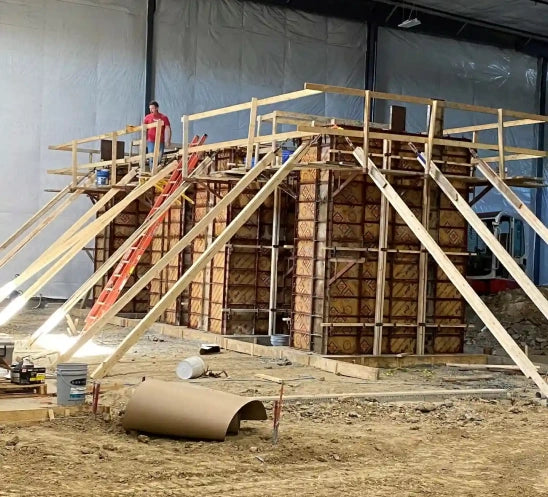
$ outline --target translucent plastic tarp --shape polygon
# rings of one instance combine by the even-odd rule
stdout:
[[[145,29],[145,3],[129,0],[0,0],[0,112],[3,122],[0,138],[0,148],[3,152],[2,179],[0,186],[0,240],[4,240],[53,196],[43,189],[59,189],[70,183],[70,177],[49,175],[45,170],[71,166],[71,152],[49,151],[48,146],[121,128],[128,124],[137,124],[142,120],[144,87]],[[54,240],[92,204],[86,196],[75,204],[6,266],[0,270],[0,284],[4,283],[23,270]],[[45,296],[63,298],[71,295],[92,272],[91,260],[82,251],[41,291]],[[79,163],[89,162],[88,154],[79,154]]]
[[[537,59],[512,51],[434,37],[400,30],[380,29],[378,41],[377,76],[377,89],[382,91],[443,99],[453,101],[533,113],[538,113]],[[536,149],[537,145],[538,126],[522,126],[505,129],[505,145]],[[497,122],[497,116],[445,109],[445,128]],[[422,131],[426,129],[426,106],[406,104],[408,131]],[[492,191],[476,204],[475,209],[480,212],[502,210],[514,212],[498,192]],[[507,161],[508,176],[535,176],[536,161]],[[528,230],[527,243],[527,270],[532,276],[533,270],[534,239],[532,230]],[[534,211],[536,191],[532,189],[514,189],[520,197]],[[487,143],[497,143],[496,131],[483,131],[479,136],[480,141]],[[387,119],[388,105],[378,105],[375,120]],[[496,152],[484,151],[481,156],[494,156]],[[548,273],[544,272],[544,282],[548,284]],[[471,138],[470,134],[464,136]]]
[[[301,89],[305,82],[316,82],[360,88],[364,87],[366,52],[366,24],[331,18],[247,2],[231,0],[158,0],[155,36],[156,98],[173,123],[174,141],[181,141],[180,117],[184,115],[248,101],[253,97],[261,98]],[[358,99],[353,100],[332,95],[320,95],[276,105],[275,109],[359,119],[363,117],[363,103]],[[247,136],[249,111],[195,122],[192,133],[208,133],[210,142]],[[264,114],[273,109],[261,106],[260,113]]]
[[[479,21],[495,24],[516,30],[527,31],[544,35],[548,35],[548,4],[534,1],[535,0],[476,0],[472,2],[468,0],[421,0],[413,3],[413,8],[428,7],[436,9],[446,14],[454,14]],[[410,12],[407,8],[404,13]],[[420,18],[420,11],[417,16]]]

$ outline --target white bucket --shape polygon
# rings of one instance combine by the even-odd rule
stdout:
[[[176,375],[181,379],[188,379],[197,378],[201,376],[205,373],[207,369],[207,365],[201,357],[197,356],[192,356],[184,360],[179,363],[176,369]]]

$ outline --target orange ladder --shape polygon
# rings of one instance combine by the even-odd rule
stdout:
[[[166,211],[157,221],[152,224],[136,238],[133,244],[123,256],[86,318],[83,331],[89,329],[93,323],[104,315],[116,301],[121,292],[142,256],[152,241],[156,231],[164,219],[168,211]],[[179,160],[179,165],[173,172],[170,178],[164,185],[162,192],[157,198],[145,221],[151,218],[164,202],[181,184],[183,180],[182,171],[182,160]],[[199,160],[198,154],[192,154],[188,161],[188,169],[190,173],[197,165]],[[195,136],[189,146],[199,146],[205,142],[207,135],[201,137]]]

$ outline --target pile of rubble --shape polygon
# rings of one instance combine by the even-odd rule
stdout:
[[[531,353],[536,353],[540,355],[548,355],[548,321],[521,289],[515,289],[483,297],[483,300],[518,344],[522,347],[527,346]],[[483,325],[475,315],[470,321],[475,325],[475,329],[470,330],[467,334],[466,339],[467,344],[498,348],[498,342],[487,329],[483,329]],[[541,287],[541,291],[548,299],[548,287]]]

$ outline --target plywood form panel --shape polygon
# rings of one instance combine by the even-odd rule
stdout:
[[[319,216],[319,191],[330,186],[335,189],[342,184],[349,173],[310,171],[300,171],[299,194],[296,227],[294,293],[292,329],[294,346],[300,348],[312,347],[317,331],[313,324],[323,312],[324,322],[374,322],[377,253],[352,252],[336,253],[337,262],[328,262],[334,256],[332,251],[327,251],[326,271],[322,278],[318,277],[319,260],[316,248],[323,235],[327,246],[374,248],[378,247],[381,195],[377,187],[365,176],[359,175],[329,203],[329,218],[321,220]],[[384,308],[384,322],[399,325],[383,327],[382,353],[414,352],[416,335],[419,254],[388,252]],[[449,324],[462,324],[464,304],[460,295],[446,278],[439,278],[434,265],[429,271],[429,281],[427,287],[427,322]],[[432,197],[430,229],[446,250],[466,251],[466,223],[453,207],[434,191]],[[346,328],[326,327],[328,353],[372,353],[373,327],[352,327]],[[427,327],[427,334],[431,350],[436,353],[460,351],[462,340],[462,327]],[[391,213],[388,231],[388,249],[419,251],[421,245],[413,233],[396,213]],[[422,210],[422,177],[392,177],[391,183],[419,217]],[[344,266],[344,258],[362,260],[328,285],[325,302],[319,296],[317,280],[327,286],[327,280]],[[424,172],[405,145],[399,153],[408,155],[409,159],[400,160],[392,159],[392,169]],[[443,159],[466,163],[469,159],[466,151],[454,149],[454,155],[444,148],[439,156]],[[469,166],[445,165],[441,167],[446,173],[469,175]],[[335,140],[325,143],[323,155],[329,147],[344,150],[344,144]],[[381,141],[370,141],[370,152],[379,153]],[[466,194],[466,185],[461,184],[462,191]]]

